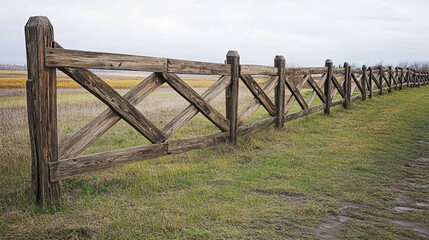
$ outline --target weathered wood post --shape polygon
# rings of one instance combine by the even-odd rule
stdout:
[[[351,68],[348,62],[345,62],[344,65],[344,78],[345,80],[343,84],[343,90],[345,95],[343,105],[343,107],[347,109],[350,107],[351,99]]]
[[[275,90],[275,102],[277,114],[276,125],[277,129],[282,129],[284,126],[284,121],[285,95],[285,87],[286,71],[285,66],[286,68],[286,61],[284,57],[282,56],[276,56],[274,60],[274,64],[278,69],[278,83]]]
[[[367,73],[367,67],[368,66],[364,65],[363,64],[362,69],[361,85],[362,89],[362,100],[366,100],[367,92],[367,76],[368,78]]]
[[[402,68],[400,73],[399,74],[399,69],[398,67],[394,68],[396,69],[396,75],[398,78],[399,86],[399,90],[402,90],[403,82],[403,70]]]
[[[238,118],[237,114],[238,108],[238,88],[240,73],[240,57],[238,51],[228,51],[226,58],[226,62],[231,65],[231,81],[230,85],[226,88],[225,92],[226,96],[226,116],[229,121],[230,125],[230,129],[229,142],[235,145],[236,143],[237,136]]]
[[[392,66],[389,66],[388,69],[389,73],[388,71],[388,93],[391,93],[392,91],[393,74]]]
[[[379,94],[382,95],[383,93],[383,75],[384,77],[383,67],[381,66],[379,66]]]
[[[325,67],[329,68],[327,69],[327,73],[326,78],[324,85],[324,92],[326,99],[325,107],[324,112],[327,115],[331,114],[330,113],[330,108],[332,100],[331,95],[331,85],[333,74],[333,63],[331,59],[327,59],[325,62]]]
[[[32,165],[32,186],[36,197],[36,201],[39,206],[45,208],[59,200],[60,192],[60,186],[58,182],[49,182],[48,162],[58,161],[57,113],[56,69],[45,67],[44,53],[46,47],[52,47],[54,39],[53,28],[47,17],[36,16],[29,19],[25,27],[26,48],[27,58],[28,77],[27,86],[27,98],[28,118],[30,134]]]
[[[369,87],[369,94],[368,96],[371,100],[372,96],[373,92],[372,93],[373,89],[373,82],[372,75],[373,77],[372,69],[373,68],[369,67],[369,80],[368,85],[369,83],[368,89]]]
[[[410,69],[406,68],[405,76],[406,86],[407,87],[409,87],[409,70]]]

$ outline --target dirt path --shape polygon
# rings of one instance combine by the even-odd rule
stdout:
[[[372,226],[376,228],[383,228],[388,225],[397,230],[395,232],[400,239],[429,239],[429,225],[419,220],[414,214],[417,213],[421,216],[429,216],[429,156],[419,156],[404,165],[411,170],[407,177],[400,179],[395,190],[394,207],[389,209],[376,209],[381,212],[386,211],[393,217],[387,218],[379,216],[368,216],[368,206],[353,204],[345,204],[338,209],[340,215],[329,215],[314,228],[311,235],[316,239],[341,239],[347,237],[346,233],[352,229],[357,225],[365,225]],[[429,142],[420,140],[415,143],[421,148],[425,148],[429,147]]]

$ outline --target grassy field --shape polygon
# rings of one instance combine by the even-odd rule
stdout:
[[[0,98],[0,129],[2,133],[0,137],[0,239],[25,238],[42,239],[49,238],[144,238],[155,239],[178,238],[198,239],[205,238],[246,238],[269,239],[298,238],[325,238],[402,239],[407,238],[416,239],[429,237],[429,162],[429,87],[422,87],[374,97],[366,102],[353,102],[350,111],[336,106],[329,117],[319,113],[288,123],[283,131],[268,128],[240,138],[236,148],[220,145],[207,149],[135,163],[62,181],[62,202],[45,213],[35,205],[30,190],[30,157],[25,102],[23,95]],[[98,100],[86,93],[64,91],[59,96],[59,133],[61,141],[88,122],[105,108]],[[188,104],[175,93],[162,87],[137,107],[160,128]],[[88,153],[139,145],[146,142],[139,134],[125,123],[121,122],[84,152]],[[204,117],[198,116],[175,134],[176,138],[217,131]],[[223,113],[223,96],[213,100],[213,105]],[[249,93],[240,95],[240,103],[252,99]],[[261,108],[252,119],[268,116]]]

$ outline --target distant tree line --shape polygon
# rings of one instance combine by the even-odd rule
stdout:
[[[18,70],[16,71],[23,70],[23,71],[27,70],[27,66],[25,65],[8,64],[0,64],[0,70]]]

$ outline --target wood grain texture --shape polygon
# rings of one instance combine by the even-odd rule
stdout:
[[[253,122],[243,126],[240,126],[238,129],[238,136],[241,136],[257,130],[262,128],[267,127],[275,123],[276,119],[276,117],[269,117],[267,118]]]
[[[256,65],[240,65],[240,75],[259,75],[274,76],[278,76],[279,71],[277,67],[273,67]]]
[[[367,66],[365,65],[363,65],[362,68],[361,85],[360,83],[361,87],[362,88],[360,88],[362,96],[362,100],[366,100],[367,96],[367,90],[368,74]]]
[[[167,150],[169,154],[173,154],[185,152],[191,150],[206,148],[217,144],[226,142],[228,138],[229,134],[230,133],[224,132],[220,132],[222,133],[215,133],[201,136],[197,136],[184,139],[172,140],[168,142],[168,150]]]
[[[287,78],[285,80],[286,86],[287,86],[289,90],[295,98],[302,109],[304,110],[308,108],[308,106],[306,102],[301,94],[299,89]]]
[[[107,105],[119,115],[123,119],[144,136],[152,143],[164,141],[166,138],[159,129],[129,102],[100,78],[88,70],[80,68],[73,68],[61,67],[59,69],[96,97]]]
[[[332,94],[331,85],[332,80],[333,76],[333,70],[332,72],[333,64],[333,63],[331,59],[327,59],[325,62],[325,67],[327,67],[327,72],[326,79],[324,85],[324,92],[326,99],[324,111],[324,114],[328,115],[330,114],[330,110],[332,99],[331,92]]]
[[[286,115],[290,110],[293,104],[295,103],[296,99],[293,94],[291,94],[286,102],[285,107],[284,115]],[[311,75],[304,75],[298,84],[297,84],[296,88],[298,91],[302,91],[301,90],[304,86],[310,76]]]
[[[253,77],[249,75],[241,75],[240,78],[250,91],[252,94],[262,105],[268,112],[271,116],[276,116],[276,108],[275,106],[264,91],[262,89]]]
[[[343,83],[343,87],[345,102],[344,100],[343,107],[347,109],[349,109],[350,108],[351,100],[350,98],[352,93],[351,86],[352,79],[351,74],[351,68],[349,64],[349,63],[346,62],[344,65],[345,72],[344,74],[345,78],[345,82]]]
[[[54,38],[52,25],[46,17],[31,17],[28,21],[25,27],[25,32],[28,76],[27,89],[28,119],[30,132],[32,167],[32,185],[37,204],[43,208],[45,208],[59,201],[60,193],[60,184],[49,182],[49,170],[48,163],[58,161],[57,109],[56,72],[54,68],[46,67],[44,56],[45,48],[52,47]]]
[[[187,122],[192,119],[196,115],[197,115],[199,111],[194,105],[190,104],[186,109],[173,119],[164,127],[162,131],[167,137],[171,136]],[[230,76],[223,76],[204,92],[201,96],[206,102],[210,102],[222,92],[230,83]]]
[[[287,68],[287,74],[290,75],[310,75],[319,74],[323,74],[327,72],[327,67],[289,67],[291,68]]]
[[[167,73],[184,74],[194,74],[217,75],[230,75],[230,65],[228,64],[211,63],[205,62],[190,61],[186,60],[171,59],[167,59]]]
[[[253,113],[257,111],[257,110],[261,105],[260,101],[254,98],[255,99],[252,99],[240,113],[238,117],[238,125],[241,126],[246,119],[250,117]],[[278,81],[278,77],[274,76],[267,80],[266,82],[263,86],[262,89],[266,94],[270,94],[274,89],[276,86]]]
[[[339,83],[335,76],[332,76],[332,82],[334,86],[343,98],[345,98],[345,93],[343,87],[343,86],[345,82],[345,75],[343,79],[344,80],[343,85]],[[344,75],[344,72],[343,73]]]
[[[66,159],[55,162],[51,162],[49,166],[50,176],[50,181],[55,182],[74,176],[120,165],[126,163],[162,156],[167,154],[167,143],[158,143],[150,145],[128,148],[81,156]]]
[[[276,114],[277,112],[276,119],[276,128],[279,129],[283,129],[284,125],[284,119],[285,97],[285,91],[286,69],[286,61],[284,57],[282,56],[276,56],[274,60],[274,64],[275,66],[278,70],[278,82],[275,89],[275,100]]]
[[[313,90],[321,100],[324,104],[326,102],[326,98],[322,90],[312,77],[311,76],[308,78],[308,82],[311,87]]]
[[[354,83],[359,90],[361,94],[364,92],[364,88],[362,86],[362,82],[363,74],[358,77],[355,75],[357,74],[351,73],[351,77]],[[352,92],[353,94],[353,91]]]
[[[60,144],[59,153],[59,159],[75,157],[83,151],[97,139],[101,136],[117,123],[122,118],[117,113],[110,108],[107,108],[93,120],[73,135]],[[123,96],[130,103],[135,106],[138,104],[153,91],[165,82],[155,74],[151,74],[144,80],[137,85]]]
[[[325,109],[326,105],[327,104],[321,104],[316,106],[308,108],[308,109],[297,112],[292,113],[286,116],[285,117],[285,121],[289,121],[314,113],[322,110]]]
[[[161,73],[165,81],[178,93],[201,112],[205,116],[215,125],[222,131],[226,132],[229,131],[229,121],[219,112],[209,104],[194,90],[181,79],[177,76],[172,74],[165,74]]]
[[[317,95],[317,93],[313,90],[310,94],[309,98],[306,101],[307,105],[310,107],[314,100]],[[325,83],[327,74],[326,73],[322,75],[321,78],[317,84],[318,85],[320,89],[324,88]],[[326,102],[326,97],[324,93],[325,92],[322,92],[325,99]]]
[[[107,53],[72,50],[56,48],[47,48],[45,52],[46,66],[51,67],[61,67],[101,69],[124,70],[159,72],[167,72],[167,58],[161,58],[120,54]]]
[[[235,146],[237,141],[238,121],[238,100],[239,88],[238,83],[239,85],[240,67],[240,54],[236,51],[228,51],[226,58],[226,63],[231,65],[231,81],[230,85],[226,88],[225,93],[226,112],[226,116],[229,121],[229,131],[230,133],[229,138],[229,142]]]

